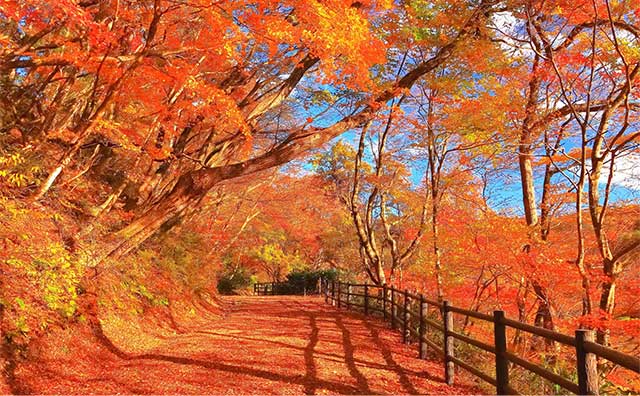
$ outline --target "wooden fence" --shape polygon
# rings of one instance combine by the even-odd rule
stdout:
[[[321,282],[319,279],[317,284],[313,286],[307,285],[306,282],[302,284],[292,284],[289,282],[269,282],[255,283],[253,287],[253,291],[255,295],[298,295],[319,294]]]
[[[375,314],[390,322],[392,329],[399,329],[403,336],[403,343],[417,341],[419,358],[425,358],[429,347],[443,357],[445,380],[447,384],[452,385],[454,381],[454,369],[456,365],[494,386],[497,394],[519,394],[509,383],[509,364],[515,364],[575,394],[595,394],[599,393],[597,359],[601,358],[640,374],[640,358],[619,352],[596,343],[593,330],[576,330],[574,337],[506,318],[503,311],[496,311],[491,315],[468,310],[453,306],[446,301],[440,302],[428,299],[422,295],[399,290],[392,287],[363,284],[355,284],[332,281],[323,281],[320,289],[326,301],[339,308],[356,309],[360,310],[366,315]],[[545,339],[575,348],[577,377],[576,383],[541,366],[527,361],[508,350],[506,333],[508,328],[530,333]],[[454,351],[454,344],[460,342],[472,346],[495,355],[495,376],[488,375],[472,365],[455,356]],[[494,343],[490,344],[473,338],[458,331],[454,327],[453,315],[460,315],[493,324],[493,335]],[[427,337],[430,328],[442,335],[437,339]]]
[[[265,282],[261,283],[256,283],[253,285],[254,291],[253,289],[254,294],[259,295],[277,295],[278,289],[281,288],[281,283],[275,282]]]

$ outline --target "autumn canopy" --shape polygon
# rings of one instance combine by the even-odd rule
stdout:
[[[218,307],[218,292],[241,293],[254,281],[284,281],[289,274],[320,273],[419,290],[483,313],[499,307],[518,320],[554,330],[571,332],[580,326],[596,330],[598,342],[630,353],[640,347],[640,77],[640,2],[626,0],[3,0],[0,4],[0,324],[5,382],[14,384],[20,368],[53,335],[79,326],[97,334],[119,332],[125,317],[146,324]],[[513,344],[560,370],[557,350],[515,337]],[[610,366],[602,372],[612,389],[640,391],[640,380]],[[532,386],[529,393],[548,393],[550,388]]]

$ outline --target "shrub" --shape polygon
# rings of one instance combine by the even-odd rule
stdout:
[[[290,290],[286,291],[292,294],[302,294],[306,292],[308,293],[317,289],[318,280],[321,278],[331,281],[337,279],[338,275],[337,271],[334,269],[329,269],[327,270],[302,270],[290,272],[287,276],[287,282]]]
[[[242,267],[235,267],[225,266],[227,267],[219,276],[217,287],[219,293],[225,295],[236,294],[238,290],[245,289],[251,286],[255,281],[255,277],[250,274],[246,268]]]

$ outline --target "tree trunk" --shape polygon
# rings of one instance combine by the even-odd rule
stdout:
[[[526,224],[532,228],[540,225],[540,233],[542,240],[546,240],[548,236],[548,197],[551,175],[549,166],[546,171],[543,187],[543,196],[541,204],[542,210],[542,225],[537,212],[538,208],[536,201],[532,160],[535,140],[535,121],[538,110],[538,97],[540,89],[540,79],[538,75],[540,67],[540,56],[536,55],[533,63],[529,85],[528,98],[525,110],[525,117],[523,121],[518,150],[518,157],[522,191],[522,199]],[[534,322],[536,326],[553,329],[553,323],[550,304],[546,290],[536,278],[531,280],[532,285],[538,301],[538,306]],[[527,246],[524,252],[530,251]]]
[[[382,263],[378,262],[377,266],[376,267],[376,271],[378,279],[378,284],[381,285],[382,285],[386,284],[386,277],[384,269]]]
[[[600,205],[600,179],[602,175],[604,157],[601,155],[603,138],[598,134],[593,144],[591,156],[591,172],[588,177],[588,204],[591,221],[598,246],[598,249],[603,261],[603,273],[606,277],[603,281],[599,306],[600,310],[607,315],[613,314],[615,303],[615,296],[617,269],[616,261],[614,260],[605,231],[604,221],[605,223],[604,209]],[[610,332],[608,328],[598,328],[597,333],[597,341],[604,345],[608,345]],[[602,117],[601,124],[609,116],[606,110]]]
[[[56,166],[49,174],[47,178],[38,190],[38,192],[32,197],[33,201],[38,201],[44,197],[63,171],[71,162],[84,142],[88,128],[88,126],[82,130],[75,140],[71,148],[68,149],[59,160]]]
[[[533,63],[529,85],[528,100],[525,109],[525,117],[523,121],[518,150],[518,157],[521,180],[522,194],[526,223],[530,226],[534,226],[538,224],[537,206],[536,204],[534,182],[532,160],[534,137],[533,125],[535,116],[537,113],[538,96],[540,88],[540,80],[538,75],[540,58],[536,55]]]
[[[533,226],[537,225],[538,221],[538,217],[535,199],[535,192],[533,180],[532,153],[530,150],[523,145],[521,145],[519,151],[519,166],[520,170],[525,218],[528,225]]]
[[[443,301],[444,299],[443,279],[442,272],[441,253],[439,245],[439,226],[437,220],[437,205],[434,204],[432,210],[432,233],[433,243],[432,243],[434,258],[434,264],[436,279],[436,283],[437,295],[438,301]]]
[[[601,311],[608,315],[612,315],[614,313],[615,305],[615,294],[617,278],[622,270],[622,266],[619,260],[610,260],[605,258],[603,261],[603,270],[605,277],[604,281],[603,281],[599,307]],[[599,328],[597,332],[597,342],[608,347],[609,343],[610,332],[609,329],[605,329]]]
[[[554,324],[552,319],[551,308],[545,289],[537,282],[531,282],[538,299],[538,306],[534,322],[536,326],[541,327],[552,330],[554,329]]]
[[[177,184],[167,197],[152,207],[139,218],[115,234],[115,241],[108,244],[108,248],[98,260],[106,257],[117,259],[122,257],[138,246],[157,231],[167,221],[183,214],[186,209],[193,205],[198,205],[201,200],[212,187],[223,179],[220,172],[209,172],[213,169],[189,172],[181,176]]]

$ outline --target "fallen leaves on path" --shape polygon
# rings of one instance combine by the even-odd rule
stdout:
[[[417,359],[416,348],[401,344],[399,334],[388,329],[386,324],[377,320],[366,320],[362,315],[336,310],[316,298],[270,296],[266,297],[231,297],[223,299],[226,307],[224,316],[185,333],[159,336],[153,349],[141,354],[127,352],[104,340],[100,346],[83,335],[70,339],[65,353],[43,354],[38,361],[24,367],[18,373],[27,390],[37,393],[77,393],[200,394],[204,393],[227,394],[463,394],[479,392],[472,386],[447,386],[442,379],[442,363]]]

